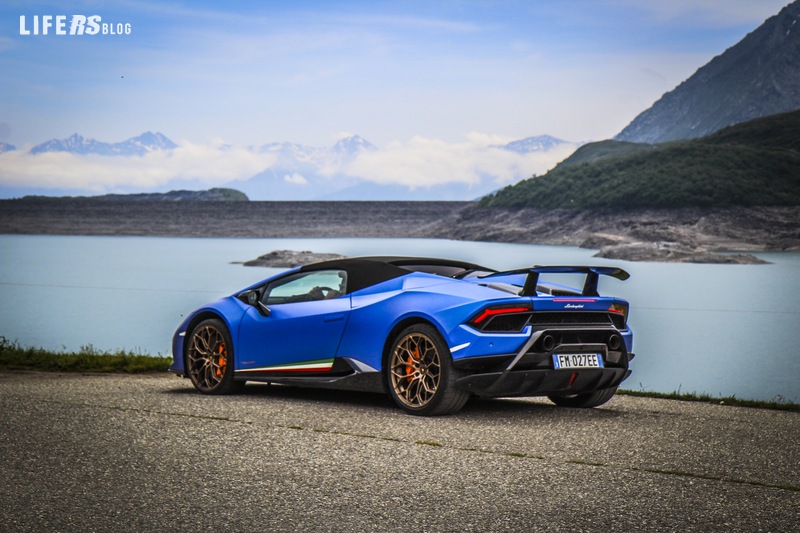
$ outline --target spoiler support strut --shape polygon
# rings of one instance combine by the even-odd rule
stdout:
[[[535,296],[538,283],[539,275],[543,273],[555,273],[557,274],[566,273],[586,274],[586,277],[582,291],[580,296],[598,296],[598,283],[600,275],[609,276],[624,281],[630,277],[629,273],[622,269],[615,267],[591,266],[537,266],[539,265],[528,268],[497,272],[481,277],[482,279],[500,276],[520,274],[527,274],[520,296]]]

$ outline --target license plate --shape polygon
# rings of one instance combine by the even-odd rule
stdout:
[[[556,369],[589,368],[603,368],[602,354],[598,353],[585,353],[583,354],[553,354],[553,362],[555,370]]]

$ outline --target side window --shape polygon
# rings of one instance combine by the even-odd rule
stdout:
[[[347,273],[341,270],[323,270],[325,271],[301,272],[268,284],[262,297],[262,301],[268,306],[287,303],[325,300],[339,297],[346,293]]]

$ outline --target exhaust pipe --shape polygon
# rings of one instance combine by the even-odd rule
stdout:
[[[621,346],[621,342],[622,343],[621,339],[618,335],[614,334],[612,334],[609,338],[607,344],[610,349],[614,351],[618,351]]]
[[[556,342],[553,336],[549,335],[545,335],[542,339],[541,344],[542,348],[546,351],[550,352],[555,348]]]

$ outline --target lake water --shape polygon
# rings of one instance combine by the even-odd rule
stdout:
[[[602,279],[600,291],[629,299],[636,357],[632,363],[633,374],[622,386],[633,390],[694,392],[754,399],[800,401],[800,351],[797,340],[800,329],[800,254],[757,254],[774,264],[753,266],[634,263],[592,258],[593,251],[569,247],[505,244],[416,239],[217,239],[0,235],[0,335],[28,346],[73,350],[88,344],[103,350],[129,349],[152,354],[169,354],[171,335],[187,312],[275,273],[275,269],[247,267],[230,262],[245,261],[276,249],[308,250],[348,255],[409,255],[443,257],[465,260],[500,269],[542,264],[613,264],[627,269],[633,277],[625,282]]]

